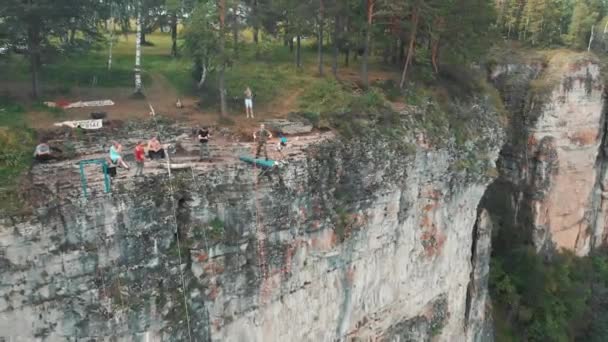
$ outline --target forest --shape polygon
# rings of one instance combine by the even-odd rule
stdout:
[[[294,0],[202,1],[183,0],[99,1],[90,0],[28,1],[9,0],[0,10],[0,41],[7,48],[17,49],[28,55],[32,82],[32,96],[39,96],[39,69],[55,55],[81,51],[111,42],[115,35],[136,30],[141,26],[139,41],[145,46],[149,34],[158,29],[169,30],[172,38],[171,53],[174,57],[183,52],[192,59],[194,76],[202,85],[207,72],[218,73],[219,94],[224,94],[222,78],[225,70],[238,62],[240,46],[244,44],[238,33],[250,29],[257,58],[261,58],[270,43],[281,42],[295,53],[294,63],[299,69],[302,65],[302,40],[314,38],[318,46],[318,74],[330,73],[337,75],[340,58],[346,66],[351,59],[361,58],[361,83],[365,87],[369,86],[368,67],[370,55],[381,56],[383,61],[398,65],[402,72],[400,87],[404,87],[408,74],[415,65],[422,65],[437,73],[442,63],[465,63],[482,54],[491,41],[490,34],[494,18],[493,3],[483,0],[437,1],[340,0],[298,1]],[[324,70],[324,59],[331,60],[331,70]],[[219,107],[225,109],[225,100],[222,96]]]
[[[202,86],[208,73],[218,73],[219,94],[226,93],[222,88],[224,71],[239,61],[239,47],[246,43],[240,37],[241,31],[250,30],[256,58],[261,58],[270,44],[281,42],[295,53],[294,64],[302,68],[302,40],[315,39],[317,47],[318,74],[331,73],[336,76],[341,61],[347,66],[351,59],[361,58],[360,82],[365,89],[369,84],[369,58],[375,56],[401,69],[400,88],[404,88],[409,73],[415,68],[425,69],[430,73],[438,73],[442,64],[463,64],[479,60],[491,45],[503,40],[517,41],[533,47],[553,47],[564,46],[580,49],[604,49],[608,30],[607,3],[602,0],[307,0],[220,0],[216,1],[176,0],[62,0],[30,1],[6,0],[0,10],[0,46],[26,54],[29,60],[33,97],[39,96],[40,69],[57,55],[79,52],[109,44],[109,67],[111,63],[111,42],[117,35],[138,31],[140,43],[146,45],[148,35],[157,30],[171,32],[171,55],[187,54],[192,61],[194,76]],[[219,105],[225,115],[226,101],[222,95]],[[331,70],[324,70],[324,59],[331,60]]]

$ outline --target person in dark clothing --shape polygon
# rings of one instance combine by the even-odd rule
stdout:
[[[200,161],[206,160],[210,161],[211,159],[209,145],[209,140],[211,136],[208,127],[202,127],[204,128],[199,128],[197,132],[197,138],[200,144]]]
[[[262,149],[263,147],[265,159],[268,160],[268,157],[266,145],[267,141],[272,138],[272,134],[267,130],[265,129],[265,125],[261,123],[260,128],[260,129],[253,134],[254,140],[257,140],[258,144],[257,145],[257,149],[255,158],[257,159],[259,156]]]

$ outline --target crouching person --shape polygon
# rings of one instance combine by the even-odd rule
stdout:
[[[50,147],[46,142],[42,141],[36,146],[36,148],[34,153],[34,157],[36,161],[41,162],[45,162],[50,160],[53,159],[53,158]]]
[[[122,145],[115,141],[114,141],[111,146],[109,152],[109,159],[108,157],[110,164],[111,164],[124,168],[127,170],[131,169],[130,168],[124,161],[121,155],[122,151]]]
[[[160,142],[157,137],[154,136],[149,140],[148,145],[148,157],[153,160],[156,159],[163,159],[165,156],[165,152]]]

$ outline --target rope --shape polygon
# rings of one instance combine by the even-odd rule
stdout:
[[[171,196],[172,210],[172,216],[174,228],[175,232],[178,252],[179,264],[180,278],[185,309],[188,332],[189,341],[192,342],[192,337],[191,332],[189,311],[186,294],[186,289],[184,277],[184,273],[181,267],[182,263],[181,247],[181,243],[179,235],[179,231],[177,223],[177,213],[175,204],[174,191],[172,181],[172,176],[170,164],[171,164],[168,152],[165,150],[166,163],[169,179],[169,188]],[[156,129],[157,133],[160,138],[160,132],[158,124],[155,115],[152,116]],[[149,107],[153,110],[152,105],[148,102]]]
[[[210,252],[209,245],[206,232],[206,229],[202,229],[203,233],[204,247],[207,254],[207,258],[209,259],[209,254]],[[199,189],[199,184],[195,176],[193,167],[191,165],[190,169],[191,171],[191,175],[197,189]],[[204,300],[202,303],[207,319],[209,319],[209,313],[207,305],[205,305]]]
[[[208,252],[210,251],[207,237],[205,228],[204,230],[203,228],[203,238],[205,246],[205,250]],[[191,174],[192,178],[195,183],[196,188],[200,187],[199,186],[199,184],[195,176],[194,170],[192,166],[190,166]]]
[[[266,235],[260,220],[260,216],[259,214],[261,210],[259,200],[259,179],[258,168],[254,158],[253,168],[254,172],[254,199],[255,205],[256,227],[256,236],[258,240],[258,255],[262,277],[264,281],[268,279],[268,273],[266,260],[265,245]],[[256,146],[254,143],[253,149],[256,150]]]

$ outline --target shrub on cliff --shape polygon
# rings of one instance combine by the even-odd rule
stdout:
[[[608,341],[608,305],[608,254],[602,253],[589,257],[580,258],[568,252],[558,253],[550,260],[545,260],[531,247],[524,246],[494,255],[491,266],[490,287],[494,304],[496,320],[500,320],[496,325],[496,341]]]
[[[0,210],[5,209],[16,209],[20,207],[19,194],[19,189],[17,189],[18,178],[31,164],[33,151],[35,144],[33,131],[26,127],[23,117],[24,108],[14,103],[11,99],[4,97],[0,97]]]

